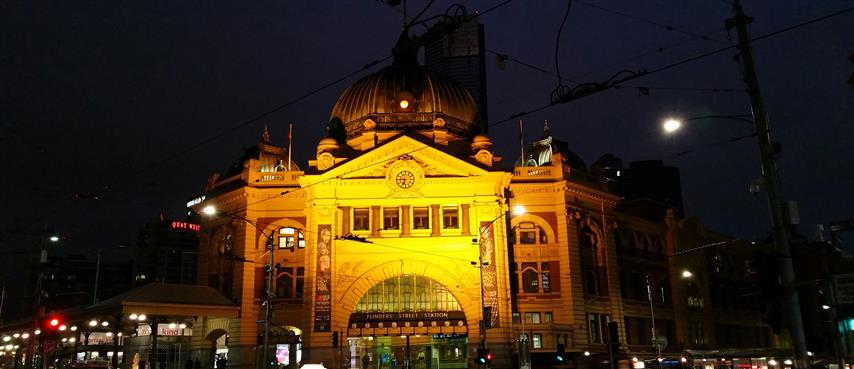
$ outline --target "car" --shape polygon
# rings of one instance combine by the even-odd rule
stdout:
[[[304,364],[299,368],[302,369],[326,369],[326,367],[322,364]]]

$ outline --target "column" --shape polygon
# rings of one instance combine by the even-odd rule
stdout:
[[[344,235],[351,233],[350,217],[351,211],[351,207],[347,206],[340,207],[342,213],[342,217],[341,234]]]
[[[460,225],[463,236],[471,236],[470,223],[470,204],[461,204],[461,220]]]
[[[432,220],[431,225],[431,236],[436,237],[440,236],[441,223],[440,206],[437,204],[430,205],[431,209],[431,216]]]
[[[378,237],[382,226],[382,220],[380,210],[380,206],[371,206],[370,225],[371,223],[370,235],[373,237]]]
[[[401,205],[401,221],[400,225],[401,229],[401,237],[409,237],[411,232],[410,233],[411,228],[410,211],[410,205]]]

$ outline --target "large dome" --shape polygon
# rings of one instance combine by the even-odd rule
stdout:
[[[365,122],[368,118],[376,124],[372,127],[378,131],[398,131],[432,129],[434,121],[438,118],[444,119],[446,130],[462,136],[468,136],[474,133],[477,108],[474,100],[468,91],[453,81],[429,71],[416,63],[400,63],[396,63],[358,81],[349,87],[341,94],[332,110],[330,120],[330,128],[338,133],[345,133],[347,139],[357,137],[365,128]]]

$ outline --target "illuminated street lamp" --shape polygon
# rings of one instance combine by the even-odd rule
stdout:
[[[478,262],[470,262],[473,266],[479,269],[480,284],[481,304],[480,339],[481,339],[480,348],[482,349],[486,349],[486,334],[487,320],[485,302],[485,294],[483,280],[483,269],[489,266],[489,262],[485,262],[483,253],[482,240],[484,233],[494,222],[507,214],[507,211],[504,211],[489,222],[482,225],[479,230],[478,249],[479,258]],[[525,214],[527,209],[522,205],[516,205],[509,212],[517,217]],[[520,355],[520,361],[522,356]]]
[[[682,278],[689,278],[693,277],[693,273],[691,271],[687,270],[683,270],[681,274]]]
[[[710,119],[727,119],[741,121],[751,125],[754,123],[749,119],[745,119],[751,116],[749,115],[706,115],[702,116],[698,116],[681,119],[670,117],[663,121],[662,126],[665,132],[669,134],[680,130],[685,122],[697,120]]]

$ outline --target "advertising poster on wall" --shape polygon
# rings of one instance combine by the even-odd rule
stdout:
[[[320,224],[317,230],[318,239],[317,244],[317,261],[316,278],[314,320],[314,332],[327,332],[331,331],[331,274],[330,270],[331,260],[331,225],[327,224]]]
[[[480,233],[480,255],[482,255],[482,261],[487,266],[482,266],[482,273],[484,301],[484,310],[491,310],[491,315],[488,319],[488,327],[499,327],[499,320],[497,275],[497,271],[495,263],[494,231],[493,222],[481,222]]]

